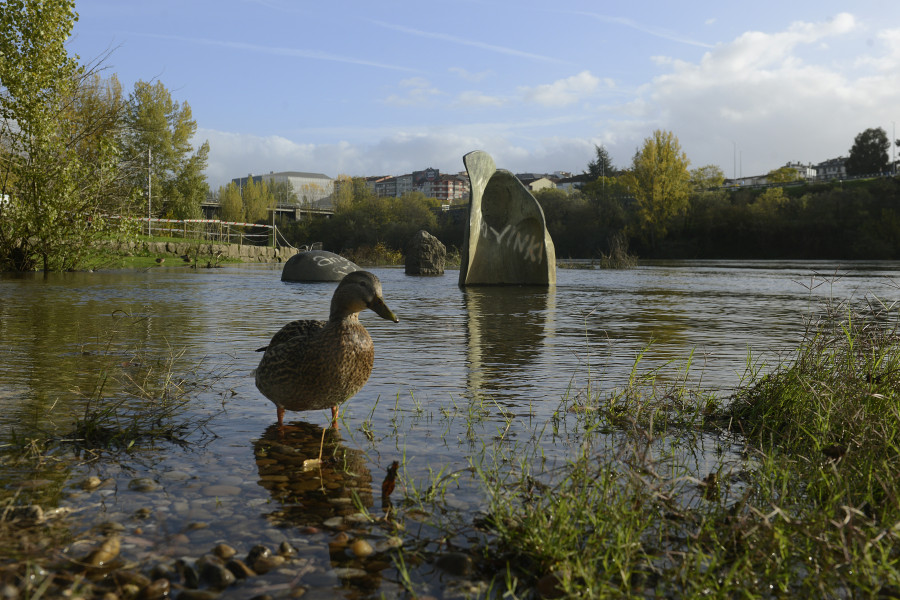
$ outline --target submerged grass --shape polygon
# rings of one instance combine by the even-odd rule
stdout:
[[[449,481],[445,472],[433,472],[430,481],[409,482],[405,504],[429,515],[445,540],[464,536],[486,584],[476,596],[520,598],[718,597],[722,598],[831,597],[900,597],[900,397],[900,343],[897,307],[873,300],[861,306],[828,307],[821,317],[809,323],[805,337],[793,355],[770,373],[753,376],[729,398],[721,399],[688,382],[689,363],[673,376],[660,370],[639,374],[636,368],[626,386],[604,391],[595,389],[564,399],[549,425],[532,431],[529,441],[509,441],[503,415],[494,415],[500,435],[484,438],[468,459],[486,501],[482,513],[462,527],[458,511],[449,511],[436,491]],[[456,414],[467,421],[466,430],[484,429],[484,413],[458,410]],[[573,451],[563,460],[547,460],[552,445],[566,444]],[[405,570],[405,589],[415,589],[414,578]]]

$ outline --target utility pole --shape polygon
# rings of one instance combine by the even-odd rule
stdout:
[[[733,141],[733,176],[735,184],[737,183],[737,151],[736,142]]]
[[[148,147],[148,236],[152,236],[151,213],[151,185],[152,179],[151,170],[152,158],[151,149],[152,148]]]

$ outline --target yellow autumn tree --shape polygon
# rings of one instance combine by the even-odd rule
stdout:
[[[624,175],[625,182],[637,202],[637,211],[640,232],[653,249],[666,234],[669,225],[674,218],[686,210],[691,186],[691,180],[688,168],[690,163],[677,138],[672,132],[657,130],[651,136],[645,139],[643,145],[634,156],[631,170]]]

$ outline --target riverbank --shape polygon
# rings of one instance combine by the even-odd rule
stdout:
[[[279,247],[213,243],[195,240],[191,241],[127,241],[110,243],[105,247],[111,252],[124,257],[145,256],[167,259],[171,257],[185,262],[189,259],[198,264],[205,262],[237,261],[244,262],[275,263],[285,262],[300,251],[296,248],[288,247]]]

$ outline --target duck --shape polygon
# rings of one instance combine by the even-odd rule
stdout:
[[[374,360],[374,344],[368,332],[359,320],[359,313],[368,308],[384,319],[398,323],[399,319],[388,307],[383,299],[381,282],[374,274],[362,270],[351,272],[342,278],[331,299],[329,320],[325,321],[317,320],[297,320],[284,325],[272,338],[268,345],[258,350],[264,353],[255,372],[255,384],[259,391],[277,406],[277,426],[282,431],[285,410],[302,411],[331,409],[333,429],[338,427],[339,406],[354,396],[363,388],[371,373]]]

